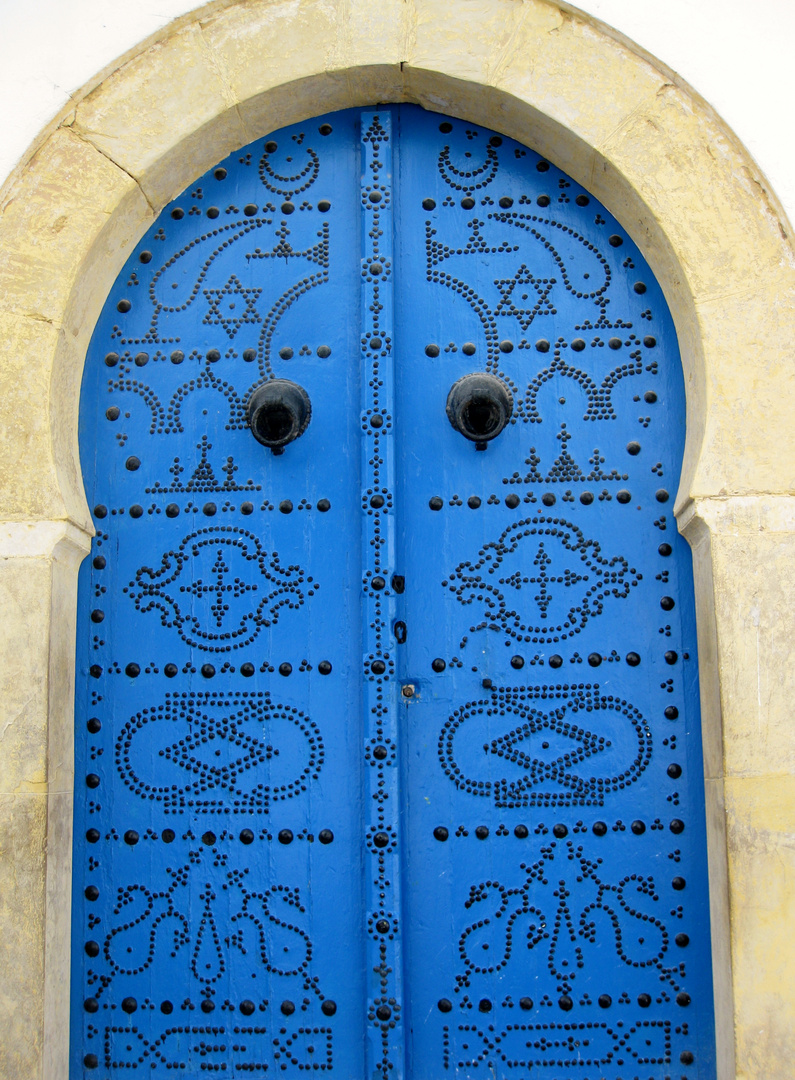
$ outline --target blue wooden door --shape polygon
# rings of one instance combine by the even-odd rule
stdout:
[[[349,1080],[494,1076],[548,1080],[713,1080],[714,1052],[703,792],[691,562],[670,511],[684,446],[684,386],[676,339],[662,293],[637,248],[603,206],[535,152],[474,125],[406,106],[343,112],[285,129],[230,156],[162,212],[114,284],[91,342],[81,401],[81,457],[97,535],[79,581],[72,1065],[73,1076],[258,1076],[323,1072]]]

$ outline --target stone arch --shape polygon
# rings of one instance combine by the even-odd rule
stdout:
[[[769,932],[795,889],[795,864],[778,853],[795,801],[795,754],[787,730],[787,675],[776,668],[793,636],[792,570],[794,426],[787,340],[795,283],[790,227],[749,154],[697,94],[631,42],[568,5],[542,0],[489,0],[465,7],[450,0],[387,0],[375,7],[363,0],[296,0],[290,3],[215,1],[177,21],[98,76],[44,132],[0,194],[0,322],[3,369],[0,517],[6,630],[0,852],[0,921],[4,927],[6,987],[0,996],[0,1072],[20,1077],[67,1076],[69,931],[74,633],[76,574],[91,533],[77,453],[77,410],[83,357],[102,303],[132,246],[166,203],[219,158],[270,130],[327,111],[382,101],[409,101],[497,129],[551,158],[608,206],[638,243],[664,289],[679,335],[688,395],[688,436],[675,513],[694,548],[709,826],[720,1080],[738,1076],[786,1077],[795,1044],[795,990],[787,976],[795,957],[789,934]]]

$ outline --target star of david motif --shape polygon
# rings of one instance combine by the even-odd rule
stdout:
[[[235,337],[242,325],[261,323],[261,318],[256,309],[256,304],[262,292],[262,288],[245,288],[236,276],[232,274],[222,289],[207,289],[203,290],[208,303],[208,311],[203,320],[204,324],[222,326],[231,340]]]
[[[497,809],[537,805],[601,805],[606,793],[633,783],[646,768],[651,756],[651,732],[645,719],[630,703],[613,697],[602,698],[598,686],[587,690],[560,685],[553,690],[495,689],[492,700],[473,703],[455,711],[443,727],[438,751],[441,768],[457,787],[470,794],[491,799]],[[588,718],[588,728],[576,722],[581,713]],[[533,702],[544,694],[544,706]],[[507,729],[495,736],[494,727]],[[505,773],[499,777],[500,763]],[[605,761],[600,770],[599,758]]]
[[[140,613],[159,611],[162,626],[175,629],[186,644],[211,652],[225,652],[230,647],[242,647],[254,641],[263,628],[278,623],[282,607],[299,608],[318,586],[297,566],[282,566],[276,553],[270,555],[263,550],[257,537],[243,529],[223,531],[210,527],[188,535],[174,552],[164,553],[160,570],[145,566],[139,569],[127,590]]]
[[[553,305],[549,298],[550,292],[558,280],[554,278],[536,278],[523,263],[512,279],[494,280],[502,296],[494,311],[495,315],[513,315],[518,319],[523,331],[527,330],[537,315],[553,313]]]
[[[271,702],[267,694],[246,694],[231,699],[194,692],[167,696],[165,705],[134,717],[125,725],[116,745],[116,765],[123,781],[136,795],[161,802],[166,810],[179,811],[194,809],[212,813],[268,812],[272,802],[293,798],[305,790],[308,782],[318,776],[324,757],[323,743],[317,726],[299,710]],[[152,762],[157,762],[157,775],[153,774]]]
[[[475,561],[468,560],[459,564],[445,583],[463,606],[476,604],[482,620],[470,626],[470,631],[489,629],[503,632],[509,640],[543,643],[558,642],[581,632],[589,620],[602,614],[606,602],[627,597],[642,578],[623,556],[603,557],[598,543],[585,537],[578,527],[561,518],[546,518],[541,515],[512,524],[495,540],[481,548]],[[509,595],[534,586],[538,588],[531,594],[537,613],[520,611],[522,596]],[[549,573],[552,566],[559,568],[556,573]]]

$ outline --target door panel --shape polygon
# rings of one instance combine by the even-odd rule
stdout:
[[[691,557],[670,513],[684,443],[684,388],[675,335],[661,292],[636,247],[614,219],[576,184],[533,152],[460,121],[412,112],[409,131],[401,129],[400,267],[407,282],[424,282],[422,303],[401,288],[398,312],[397,466],[406,643],[400,651],[402,678],[415,688],[404,704],[405,943],[411,983],[412,1076],[494,1068],[498,1075],[576,1076],[588,1060],[597,1076],[664,1076],[694,1056],[696,1075],[710,1076],[712,1049],[707,893]],[[442,410],[450,387],[464,375],[490,370],[514,389],[514,415],[502,434],[480,451],[448,423]]]
[[[285,1062],[360,1076],[363,1066],[361,1030],[337,1017],[359,1015],[366,991],[361,930],[363,908],[361,656],[360,574],[359,285],[358,115],[347,114],[324,134],[318,121],[232,155],[167,210],[142,241],[113,289],[92,341],[83,393],[81,447],[98,534],[82,572],[77,721],[78,777],[97,777],[76,808],[77,856],[74,1070],[95,1064],[103,1076],[137,1068],[198,1077],[208,1066],[238,1075],[263,1075]],[[313,408],[308,430],[279,456],[255,440],[244,419],[250,388],[275,369],[305,387]]]
[[[137,1069],[178,1076],[329,1072],[340,1076],[609,1078],[715,1077],[704,816],[691,563],[671,512],[684,444],[685,392],[674,330],[660,290],[632,240],[600,204],[535,152],[466,122],[398,106],[339,113],[285,129],[231,155],[162,212],[113,286],[91,342],[81,400],[81,458],[98,535],[80,576],[77,685],[72,1069],[75,1076],[126,1076]],[[452,384],[475,372],[501,379],[513,412],[504,430],[486,445],[462,437],[444,412]],[[306,429],[278,454],[256,440],[248,424],[252,391],[277,379],[300,385],[312,404]]]

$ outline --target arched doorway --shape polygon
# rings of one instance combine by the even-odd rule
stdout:
[[[100,72],[49,125],[4,190],[0,235],[0,288],[4,342],[2,491],[5,640],[3,851],[6,988],[0,1062],[12,1075],[65,1077],[67,1068],[71,860],[74,633],[77,569],[93,535],[77,453],[77,402],[87,343],[115,274],[161,207],[222,156],[264,131],[332,109],[383,101],[408,100],[500,130],[555,160],[610,207],[641,248],[665,291],[681,345],[688,400],[687,452],[674,510],[694,552],[710,866],[719,1077],[755,1075],[789,1078],[792,1034],[790,903],[793,876],[787,856],[792,804],[789,643],[794,607],[787,594],[792,551],[789,325],[795,288],[789,230],[752,156],[695,91],[633,43],[574,9],[538,0],[507,7],[498,0],[475,6],[396,3],[378,8],[378,31],[367,37],[375,8],[363,1],[250,6],[229,1],[206,6],[146,41],[110,72]]]
[[[262,1071],[282,1065],[360,1073],[366,1045],[370,1073],[409,1076],[572,1067],[587,1055],[606,1076],[634,1067],[708,1077],[714,1070],[701,760],[690,553],[666,513],[684,442],[684,387],[672,323],[660,290],[638,250],[608,211],[546,159],[490,130],[409,107],[345,112],[287,129],[232,154],[163,211],[116,282],[94,335],[84,384],[82,457],[98,534],[83,570],[78,689],[78,841],[87,876],[75,879],[76,932],[74,1066],[110,1070],[161,1064],[189,1076],[204,1064]],[[248,427],[258,401],[264,418],[256,441]],[[256,396],[279,384],[278,408]]]

